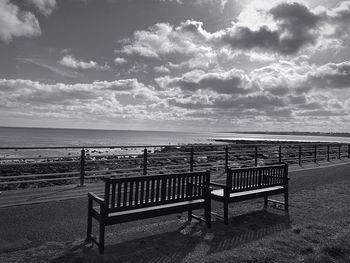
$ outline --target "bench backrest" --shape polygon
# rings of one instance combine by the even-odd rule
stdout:
[[[207,195],[206,191],[209,191],[210,171],[204,172],[195,172],[174,174],[145,176],[118,178],[105,178],[105,203],[108,204],[108,212],[112,212],[123,211],[159,205],[191,200],[202,199]],[[198,185],[202,187],[196,187],[193,185]]]
[[[226,184],[229,189],[231,189],[230,192],[238,192],[251,190],[265,188],[275,186],[283,186],[288,187],[288,164],[283,164],[279,165],[275,165],[249,168],[228,169],[227,174],[227,178]]]

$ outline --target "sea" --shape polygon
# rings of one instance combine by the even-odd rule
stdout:
[[[333,142],[350,143],[350,137],[309,136],[291,135],[276,135],[260,134],[209,132],[192,132],[158,131],[113,130],[81,129],[34,128],[0,127],[0,153],[0,158],[7,157],[26,156],[35,154],[38,155],[47,154],[47,150],[43,152],[27,150],[5,150],[1,148],[6,147],[73,147],[75,146],[96,148],[104,146],[123,146],[125,151],[128,146],[132,151],[132,146],[161,145],[207,144],[210,143],[217,143],[214,141],[219,139],[232,140],[249,140],[290,141],[321,142]],[[78,154],[78,150],[70,150],[70,154]]]

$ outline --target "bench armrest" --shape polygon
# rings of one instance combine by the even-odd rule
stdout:
[[[222,184],[210,182],[210,185],[213,186],[221,188],[226,188],[226,185],[224,184]]]
[[[88,198],[96,202],[101,205],[105,204],[104,203],[104,199],[103,199],[99,197],[95,194],[91,192],[88,193]]]

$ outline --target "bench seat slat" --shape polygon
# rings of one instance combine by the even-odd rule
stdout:
[[[243,196],[251,194],[267,192],[283,189],[283,186],[276,186],[272,187],[264,188],[252,190],[240,192],[230,193],[230,198],[232,197]],[[217,189],[219,190],[214,190],[210,193],[213,195],[214,195],[222,197],[224,196],[224,190],[222,189]]]
[[[197,200],[192,200],[180,202],[173,203],[162,205],[153,206],[149,207],[140,208],[131,210],[120,211],[116,212],[108,213],[108,217],[115,217],[129,214],[140,213],[147,211],[153,211],[155,210],[169,208],[179,206],[184,206],[194,204],[200,204],[204,202],[206,200],[204,199],[195,199]],[[97,214],[100,214],[100,208],[101,207],[97,206],[93,208]]]

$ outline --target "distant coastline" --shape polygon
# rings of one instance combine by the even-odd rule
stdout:
[[[295,131],[289,132],[279,132],[265,131],[267,132],[259,131],[226,131],[224,132],[217,132],[220,133],[225,133],[244,134],[251,134],[274,135],[285,135],[304,136],[320,136],[339,137],[350,137],[350,133],[340,132],[299,132]]]

